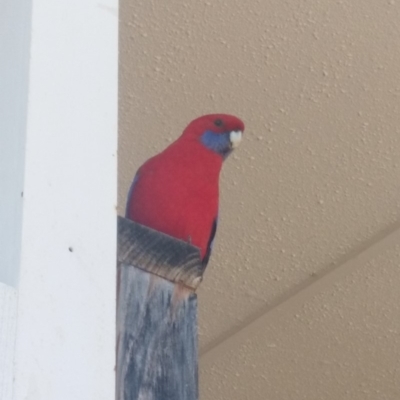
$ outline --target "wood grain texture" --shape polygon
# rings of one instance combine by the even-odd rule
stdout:
[[[122,263],[119,267],[119,287],[117,317],[117,355],[116,378],[116,400],[198,400],[197,319],[197,296],[188,288],[179,284],[175,284],[142,270]]]
[[[136,223],[122,217],[118,217],[118,262],[121,264],[132,265],[173,282],[177,283],[181,283],[195,290],[201,282],[204,271],[204,268],[201,262],[199,249],[189,244],[162,233]]]

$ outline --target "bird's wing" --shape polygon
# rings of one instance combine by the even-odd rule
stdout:
[[[127,198],[125,213],[125,217],[127,218],[129,217],[128,213],[131,199],[133,193],[134,187],[137,182],[139,178],[139,171],[138,171],[135,176],[133,181],[130,187]]]
[[[206,253],[202,261],[202,264],[204,268],[207,266],[211,253],[215,236],[217,228],[218,220],[218,215],[214,220],[211,228],[209,240],[208,241]]]

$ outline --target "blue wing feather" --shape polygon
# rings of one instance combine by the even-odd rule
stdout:
[[[134,189],[134,187],[137,182],[139,177],[138,173],[136,173],[136,174],[133,181],[131,185],[128,193],[126,207],[125,212],[125,216],[127,219],[128,215],[128,209],[130,202],[131,197]]]
[[[214,220],[212,225],[206,253],[202,261],[202,264],[204,268],[206,267],[209,261],[211,254],[216,233],[218,222],[218,215]]]

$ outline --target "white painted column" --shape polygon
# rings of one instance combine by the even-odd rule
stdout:
[[[28,91],[29,59],[31,8],[29,0],[0,0],[0,400],[10,400],[13,394],[14,350],[17,316],[17,291],[21,246],[22,222],[22,211],[23,199],[21,195],[23,187],[25,139]]]
[[[7,187],[0,183],[0,191],[9,190],[8,197],[0,199],[1,213],[12,228],[12,237],[6,244],[14,246],[7,258],[0,256],[0,300],[2,287],[18,295],[18,303],[14,319],[9,316],[16,304],[6,306],[11,327],[7,328],[6,341],[0,348],[10,349],[15,340],[13,400],[95,400],[114,399],[115,331],[117,136],[118,0],[70,0],[63,2],[43,0],[0,0],[1,34],[4,26],[12,39],[7,52],[12,59],[20,50],[18,39],[26,46],[22,55],[10,61],[9,69],[0,64],[0,82],[11,76],[17,81],[5,83],[10,98],[16,100],[12,108],[16,114],[0,114],[0,141],[7,143],[10,159],[17,159],[13,165],[0,161],[5,176],[9,178]],[[9,369],[0,361],[0,398],[11,399],[10,389],[1,391],[2,377],[9,389]],[[7,46],[8,37],[1,37],[0,50]],[[0,239],[7,237],[7,232],[0,226]],[[13,338],[12,320],[16,320],[17,331]],[[10,141],[14,131],[18,133],[18,140]]]

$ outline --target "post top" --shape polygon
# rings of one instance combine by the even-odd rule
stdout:
[[[185,242],[122,217],[118,215],[118,248],[117,257],[118,265],[122,264],[131,265],[175,283],[180,283],[194,290],[198,287],[201,282],[204,271],[200,256],[200,249]]]

